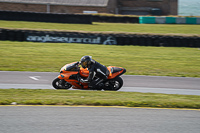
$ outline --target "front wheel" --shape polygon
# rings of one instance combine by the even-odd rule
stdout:
[[[62,79],[57,78],[53,80],[52,85],[55,89],[68,89],[72,87],[72,85],[64,80]]]
[[[105,89],[103,90],[115,91],[119,90],[123,85],[123,81],[121,77],[116,77],[118,78],[112,79],[110,80],[105,83]]]

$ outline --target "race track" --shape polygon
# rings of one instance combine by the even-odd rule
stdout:
[[[174,94],[195,95],[200,95],[200,78],[194,78],[176,77],[154,76],[147,76],[127,75],[123,75],[122,77],[124,81],[124,86],[119,90],[121,91],[134,92],[148,92],[157,93]],[[51,85],[52,80],[60,73],[44,72],[29,72],[7,71],[0,71],[0,88],[3,89],[16,88],[37,89],[54,89]]]
[[[200,129],[199,125],[200,121],[200,111],[196,110],[183,110],[161,109],[133,108],[101,107],[82,107],[50,106],[0,106],[0,113],[1,117],[0,124],[0,132],[3,133],[200,133]]]
[[[132,108],[120,107],[80,107],[58,106],[28,106],[12,105],[10,106],[0,106],[0,133],[72,133],[135,133],[199,133],[200,131],[199,125],[200,121],[200,110],[174,109]],[[145,76],[131,76],[125,75],[121,77],[124,79],[124,86],[120,91],[143,92],[148,92],[176,94],[189,94],[200,95],[200,90],[199,88],[200,78],[187,78],[167,77]],[[39,89],[53,89],[51,85],[52,80],[56,77],[58,73],[42,72],[16,72],[0,71],[0,88],[3,89],[16,88]]]

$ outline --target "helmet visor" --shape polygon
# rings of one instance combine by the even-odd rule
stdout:
[[[87,66],[87,62],[85,61],[81,63],[81,66],[84,68],[88,67]]]

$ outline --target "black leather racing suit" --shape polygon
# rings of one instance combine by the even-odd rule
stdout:
[[[92,60],[91,64],[88,69],[89,71],[89,77],[88,75],[87,79],[83,80],[85,82],[89,82],[89,88],[94,89],[98,89],[98,84],[102,82],[107,79],[108,75],[109,75],[109,71],[106,66],[103,65],[99,63],[94,60]],[[93,81],[94,77],[96,77],[95,80],[94,79]]]

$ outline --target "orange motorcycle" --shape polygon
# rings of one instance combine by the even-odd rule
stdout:
[[[86,79],[89,75],[89,71],[88,70],[81,67],[79,67],[79,62],[72,62],[74,63],[67,64],[61,68],[59,76],[53,80],[52,84],[55,89],[68,89],[72,87],[74,89],[81,89],[90,90],[89,86],[88,88],[88,83],[84,83],[80,82],[80,78]],[[110,73],[107,79],[103,83],[103,88],[97,89],[95,90],[105,90],[116,91],[120,89],[123,85],[123,81],[121,77],[120,76],[126,72],[126,69],[125,69],[121,67],[110,66],[106,68],[108,69]],[[95,76],[94,78],[96,78]]]

